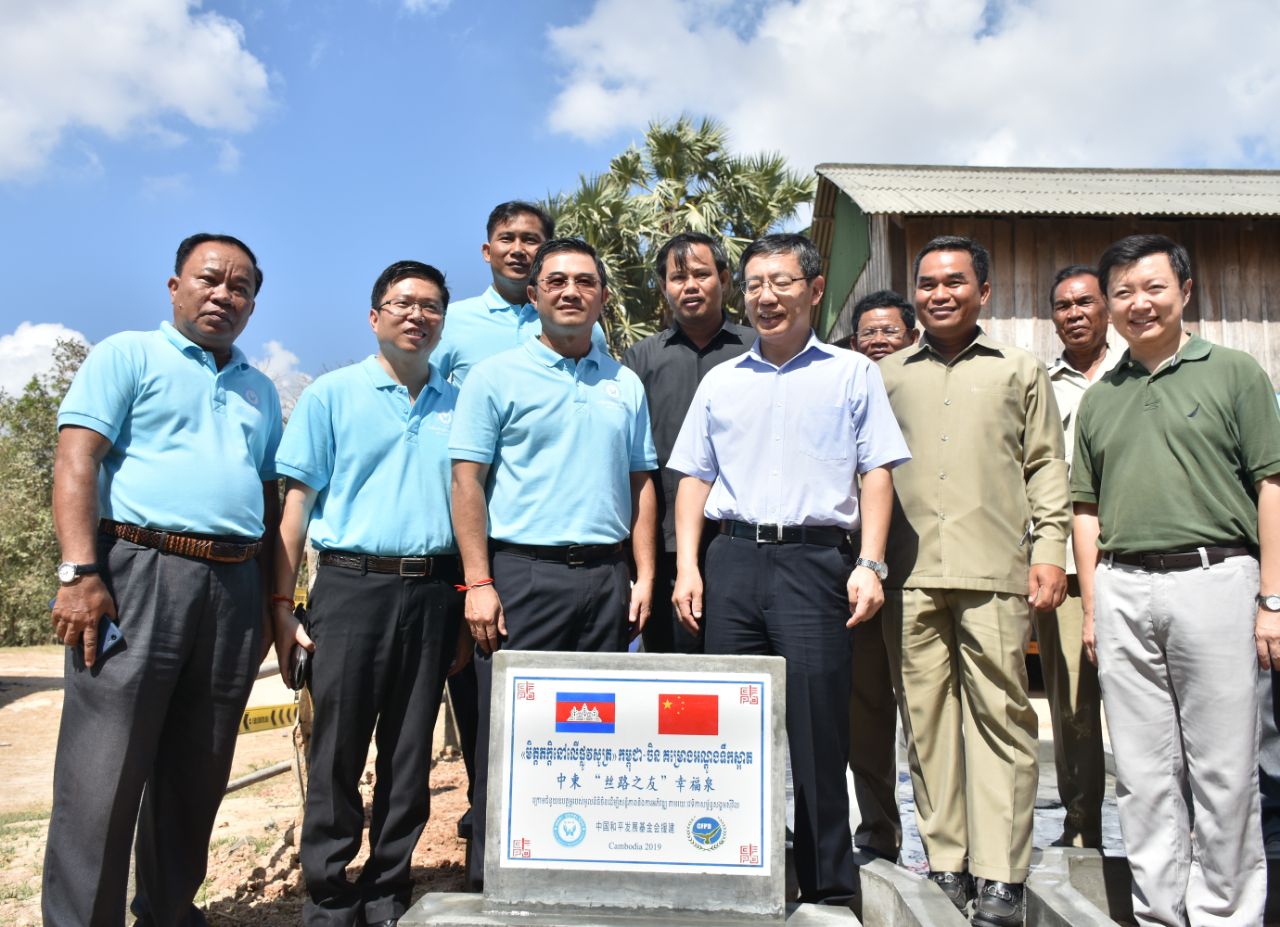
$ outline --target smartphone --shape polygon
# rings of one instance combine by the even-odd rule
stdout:
[[[122,633],[116,623],[108,615],[102,615],[99,622],[95,666],[99,664],[106,656],[123,644],[124,640]],[[73,657],[78,669],[84,669],[83,648],[83,637],[80,646],[73,648]]]

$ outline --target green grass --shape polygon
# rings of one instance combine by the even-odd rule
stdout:
[[[6,827],[12,824],[36,821],[47,821],[51,815],[51,808],[34,806],[29,808],[0,812],[0,827]]]

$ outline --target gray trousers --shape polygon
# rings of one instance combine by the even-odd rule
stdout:
[[[205,877],[209,838],[229,774],[239,725],[258,667],[263,612],[258,564],[222,564],[168,555],[120,540],[100,540],[98,562],[105,565],[103,577],[114,597],[124,643],[88,671],[78,668],[68,648],[65,673],[65,696],[55,764],[54,795],[43,874],[43,918],[48,927],[124,924],[131,841],[136,831],[136,894],[131,908],[141,925],[203,925],[205,917],[191,904]]]
[[[1169,927],[1262,924],[1266,889],[1258,794],[1257,668],[1254,633],[1260,567],[1252,557],[1234,557],[1212,567],[1158,572],[1103,562],[1095,574],[1095,619],[1100,681],[1117,773],[1117,801],[1123,837],[1133,877],[1133,901],[1137,924]]]

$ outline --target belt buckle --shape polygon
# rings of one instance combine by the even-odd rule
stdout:
[[[430,576],[432,571],[431,557],[406,557],[400,559],[399,568],[399,576],[404,577],[423,577]],[[406,569],[409,567],[417,567],[420,569]]]
[[[567,548],[566,555],[566,564],[570,566],[581,566],[586,564],[585,551],[585,545],[571,545]]]
[[[767,543],[778,544],[782,542],[783,526],[779,523],[775,524],[757,524],[755,540],[757,544],[762,544]]]

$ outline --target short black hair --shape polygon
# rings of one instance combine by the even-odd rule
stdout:
[[[794,254],[806,279],[812,279],[822,274],[821,256],[815,244],[806,236],[794,233],[776,233],[761,237],[750,243],[742,253],[739,263],[739,276],[745,275],[745,268],[750,260],[759,255],[780,254]]]
[[[1177,275],[1180,286],[1184,286],[1191,278],[1191,264],[1189,255],[1185,247],[1163,234],[1139,234],[1126,237],[1110,245],[1099,260],[1097,275],[1104,294],[1108,291],[1109,278],[1113,270],[1127,266],[1153,254],[1165,254],[1172,268]]]
[[[440,289],[442,301],[442,307],[447,310],[450,296],[443,273],[433,266],[413,260],[402,260],[389,265],[378,277],[373,286],[371,297],[371,307],[376,309],[380,307],[389,288],[396,283],[404,279],[417,278],[433,283]]]
[[[887,289],[874,292],[862,298],[855,304],[852,315],[852,331],[850,337],[855,337],[861,317],[868,311],[885,308],[895,308],[900,311],[904,324],[908,330],[915,329],[916,319],[915,309],[905,297],[892,290]]]
[[[255,297],[261,289],[263,281],[263,273],[260,268],[256,257],[252,250],[242,241],[231,235],[201,232],[187,237],[179,244],[176,254],[174,272],[176,276],[181,276],[184,265],[196,247],[205,243],[212,242],[231,245],[240,249],[249,257],[254,270],[255,278]]]
[[[486,240],[491,240],[499,225],[510,222],[520,215],[524,214],[531,215],[538,219],[543,229],[544,238],[549,240],[555,237],[555,222],[548,213],[538,205],[526,201],[512,200],[500,204],[493,209],[489,215],[486,226]]]
[[[703,245],[709,248],[717,273],[722,273],[728,270],[728,258],[721,243],[709,235],[692,231],[687,231],[676,235],[666,242],[658,251],[655,260],[657,276],[662,283],[666,282],[668,258],[673,256],[677,270],[686,270],[688,257],[695,245]]]
[[[595,249],[581,238],[561,238],[547,240],[536,251],[530,267],[529,285],[536,286],[545,258],[558,253],[580,253],[590,256],[594,261],[602,289],[606,289],[608,285],[606,270]]]
[[[988,282],[990,270],[990,255],[986,248],[975,240],[967,237],[954,235],[945,235],[936,237],[926,244],[916,256],[913,265],[913,281],[918,279],[920,266],[925,255],[939,251],[965,251],[970,255],[973,268],[979,287]]]
[[[1055,289],[1065,281],[1080,276],[1091,276],[1098,280],[1098,273],[1096,268],[1090,265],[1080,264],[1071,264],[1057,271],[1052,281],[1049,293],[1050,307],[1053,307]]]

